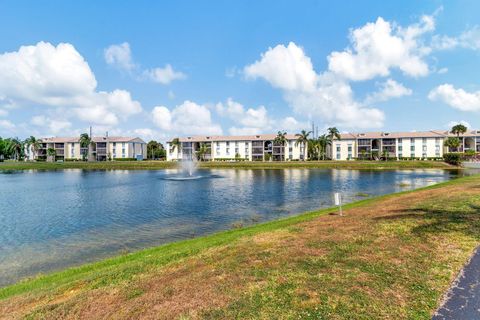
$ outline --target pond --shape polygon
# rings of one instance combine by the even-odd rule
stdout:
[[[246,225],[275,219],[333,205],[333,192],[341,192],[344,202],[350,202],[372,196],[408,190],[448,180],[466,174],[462,171],[426,170],[361,171],[355,170],[317,169],[255,170],[207,169],[199,170],[197,179],[177,179],[177,170],[145,171],[94,171],[72,170],[50,171],[17,171],[0,173],[0,287],[29,276],[97,260],[117,254],[136,250],[177,240],[190,238],[232,228],[232,226]]]

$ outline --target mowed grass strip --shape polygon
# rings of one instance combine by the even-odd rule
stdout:
[[[171,244],[115,258],[26,281],[0,290],[0,314],[3,318],[54,319],[97,319],[101,318],[124,319],[315,319],[429,319],[439,304],[445,291],[480,241],[480,176],[471,176],[415,191],[369,199],[345,206],[344,217],[330,214],[332,209],[320,211],[201,238]]]
[[[451,166],[441,161],[300,161],[278,162],[235,162],[213,161],[211,162],[202,162],[198,163],[200,168],[208,168],[213,169],[217,168],[228,169],[275,169],[298,168],[326,168],[349,169],[376,169],[380,170],[389,169],[426,169],[430,168],[451,169],[458,169],[458,167]],[[92,162],[72,161],[51,163],[47,162],[20,162],[8,161],[6,162],[0,162],[0,170],[52,170],[73,169],[96,170],[157,170],[178,168],[178,162],[156,161],[124,161]]]

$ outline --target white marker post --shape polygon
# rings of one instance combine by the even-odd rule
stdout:
[[[340,214],[340,216],[343,216],[342,207],[342,201],[340,193],[336,192],[334,195],[335,203],[336,206],[339,206]]]

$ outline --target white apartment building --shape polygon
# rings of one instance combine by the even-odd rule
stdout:
[[[141,139],[137,137],[124,137],[106,136],[104,137],[93,137],[89,155],[89,160],[101,161],[130,158],[139,160],[143,160],[147,155],[147,144]],[[34,153],[31,147],[26,149],[26,160],[43,159],[47,159],[47,150],[51,148],[55,150],[55,160],[82,160],[87,149],[80,146],[79,137],[53,137],[51,138],[45,138],[41,139],[42,143],[42,147],[38,152]]]
[[[455,136],[448,131],[434,130],[423,132],[391,132],[393,133],[383,132],[349,133],[341,134],[341,140],[334,140],[328,153],[333,160],[366,159],[370,159],[378,157],[385,157],[401,159],[410,158],[423,159],[442,158],[444,153],[452,151],[464,152],[470,150],[480,153],[480,131],[476,130],[471,130],[460,136],[461,144],[459,150],[448,150],[444,145],[445,138]]]
[[[259,134],[261,135],[238,136],[198,136],[179,138],[180,143],[180,147],[174,147],[169,140],[166,145],[167,155],[167,160],[172,161],[186,159],[192,159],[203,144],[207,147],[207,151],[203,158],[206,160],[219,160],[240,159],[250,161],[263,161],[267,160],[278,161],[301,160],[306,159],[307,155],[307,147],[296,143],[297,137],[293,134],[287,134],[286,137],[287,142],[283,146],[275,143],[276,134]]]

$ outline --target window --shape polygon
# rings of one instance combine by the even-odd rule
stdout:
[[[425,144],[423,147],[423,151],[426,152],[427,151],[427,147]]]
[[[230,153],[230,148],[228,147],[226,149],[226,155],[229,155]],[[227,146],[228,146],[228,142],[227,141]]]
[[[351,153],[352,151],[352,146],[350,143],[348,146],[348,152]]]
[[[438,146],[440,143],[440,138],[435,138],[435,142]]]
[[[229,141],[226,141],[226,146],[229,147],[230,143]]]
[[[413,158],[415,158],[415,153],[411,153],[410,157]]]
[[[422,156],[423,158],[427,158],[427,154],[425,153],[423,153]]]
[[[427,139],[426,138],[422,138],[422,143],[425,144],[427,143]]]
[[[238,147],[239,144],[237,140],[235,143],[235,147]]]
[[[415,143],[415,139],[413,138],[411,138],[410,141],[411,144],[414,144]]]
[[[402,144],[403,143],[403,139],[401,138],[398,139],[398,144]]]
[[[219,156],[220,154],[220,147],[217,143],[216,151],[216,155]]]
[[[399,153],[398,156],[399,158],[403,158],[403,154],[401,153]]]
[[[415,151],[415,147],[413,144],[410,148],[410,149],[413,153]]]
[[[401,152],[403,151],[403,146],[401,145],[398,146],[398,151]]]
[[[341,147],[338,143],[336,146],[336,151],[339,152],[341,151]]]
[[[239,149],[237,146],[235,149],[235,154],[239,154]]]
[[[336,154],[336,159],[339,160],[341,159],[341,154],[339,153]]]

